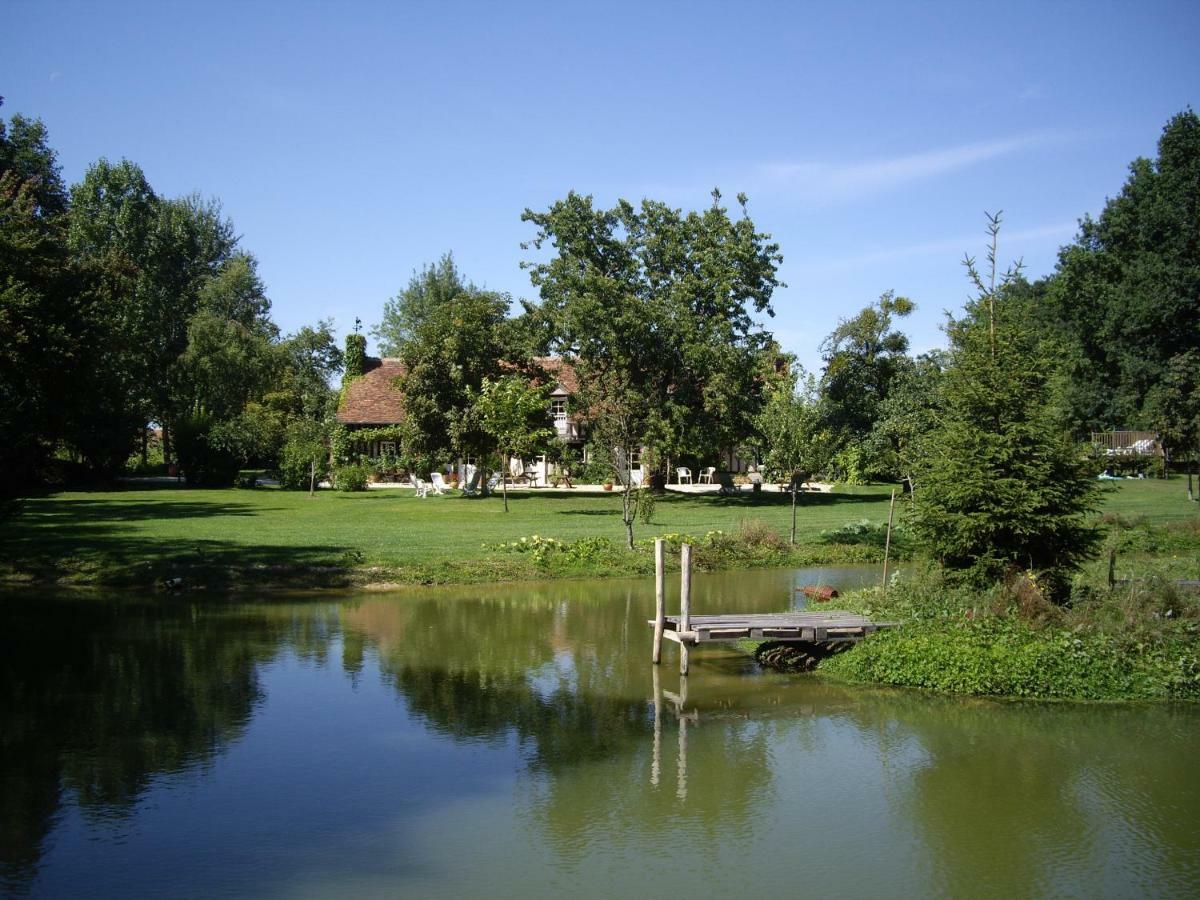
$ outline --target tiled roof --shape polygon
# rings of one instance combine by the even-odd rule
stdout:
[[[367,425],[388,425],[400,423],[404,417],[402,393],[394,386],[394,380],[403,373],[403,366],[400,360],[392,358],[379,359],[368,357],[365,361],[363,376],[353,381],[345,392],[336,417],[337,421],[344,424]]]
[[[363,377],[354,380],[346,391],[338,410],[336,418],[341,424],[364,425],[388,425],[400,423],[404,419],[403,397],[394,384],[395,379],[404,372],[403,364],[399,359],[389,358],[380,359],[368,357],[365,361]],[[543,357],[535,360],[569,396],[578,393],[578,379],[574,366],[559,357]]]
[[[561,357],[540,357],[535,360],[548,374],[556,380],[558,385],[569,395],[574,395],[578,393],[578,379],[575,367]]]

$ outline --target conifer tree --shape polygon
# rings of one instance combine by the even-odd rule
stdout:
[[[1054,362],[1008,289],[1019,276],[1015,268],[996,278],[996,240],[1001,216],[989,216],[989,272],[986,281],[969,257],[965,263],[978,292],[961,318],[947,324],[951,347],[950,362],[940,389],[940,420],[929,438],[916,473],[912,525],[921,542],[948,568],[962,570],[981,583],[1015,568],[1034,572],[1052,597],[1062,598],[1067,575],[1092,553],[1098,537],[1088,520],[1099,498],[1094,469],[1085,451],[1067,434],[1064,417],[1054,402]]]

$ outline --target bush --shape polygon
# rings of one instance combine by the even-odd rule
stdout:
[[[372,472],[371,466],[364,464],[351,464],[338,467],[334,473],[334,486],[338,491],[349,492],[357,492],[366,491],[368,480]]]
[[[277,473],[282,488],[293,490],[309,490],[313,464],[316,464],[316,480],[320,481],[326,476],[328,467],[326,451],[319,444],[315,447],[311,440],[304,438],[289,438],[282,449]]]
[[[188,484],[193,486],[228,487],[234,484],[240,465],[240,460],[213,438],[214,421],[209,417],[198,415],[180,421],[175,430],[175,449]]]

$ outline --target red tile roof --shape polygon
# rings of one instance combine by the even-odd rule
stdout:
[[[367,357],[364,365],[365,371],[362,377],[353,381],[344,394],[335,419],[342,424],[375,426],[397,424],[404,419],[403,397],[393,382],[404,372],[403,364],[399,359]],[[578,393],[578,379],[574,366],[559,357],[542,357],[535,360],[569,396]]]
[[[365,361],[363,376],[353,381],[345,392],[336,416],[338,423],[360,425],[388,425],[400,423],[404,419],[403,397],[394,384],[395,379],[403,373],[403,365],[400,360],[392,358],[379,359],[368,357]]]
[[[569,395],[574,395],[578,393],[578,379],[575,367],[560,357],[540,357],[535,360],[557,383]]]

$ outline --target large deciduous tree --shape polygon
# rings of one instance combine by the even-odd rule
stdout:
[[[524,262],[541,297],[540,304],[528,307],[531,334],[541,335],[544,348],[571,359],[580,373],[580,410],[586,418],[602,408],[611,416],[618,413],[631,440],[662,457],[669,455],[707,458],[753,434],[751,422],[761,405],[765,378],[777,355],[769,334],[755,322],[755,314],[772,314],[770,299],[777,285],[778,246],[756,228],[746,212],[746,197],[739,195],[740,217],[731,217],[714,190],[712,205],[702,211],[685,212],[648,199],[637,207],[623,200],[611,209],[596,208],[591,197],[572,193],[543,212],[526,210],[522,218],[538,230],[525,249],[553,248],[550,258]]]
[[[380,338],[385,351],[396,350],[404,366],[398,385],[404,397],[407,453],[423,460],[483,450],[488,441],[473,414],[474,397],[486,378],[498,378],[507,354],[504,325],[511,300],[504,294],[483,290],[462,279],[448,254],[436,265],[414,275],[407,289],[392,303],[391,314],[385,313],[387,335]]]
[[[821,346],[825,367],[821,381],[823,425],[836,437],[840,475],[850,480],[868,480],[895,476],[894,457],[871,451],[881,449],[867,440],[881,414],[881,407],[887,401],[893,382],[913,367],[907,354],[909,343],[906,335],[892,327],[894,318],[907,317],[916,306],[908,299],[887,290],[876,302],[849,319],[842,320]]]
[[[1097,219],[1083,218],[1077,239],[1061,251],[1057,272],[1044,287],[1043,314],[1059,331],[1076,359],[1073,415],[1082,430],[1153,427],[1157,412],[1147,402],[1176,359],[1200,350],[1200,118],[1190,109],[1169,119],[1159,140],[1157,159],[1135,159],[1120,195],[1109,200]]]

